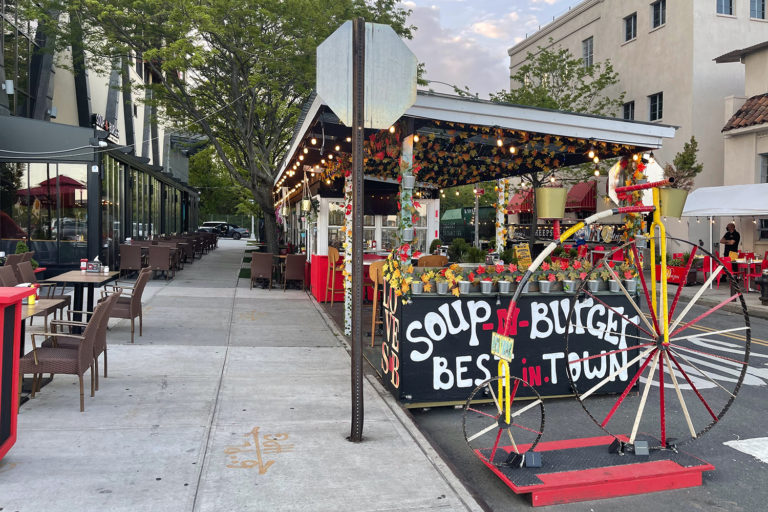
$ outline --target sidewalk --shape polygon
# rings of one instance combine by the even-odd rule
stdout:
[[[717,306],[732,296],[728,285],[723,279],[719,288],[713,282],[712,289],[706,288],[703,293],[696,302],[696,304],[709,307],[713,307]],[[763,305],[759,299],[761,294],[755,291],[748,292],[744,290],[742,294],[746,305],[749,316],[764,319],[768,319],[768,305]],[[689,302],[701,288],[702,284],[698,284],[685,286],[681,292],[677,309],[679,310]],[[722,310],[737,314],[742,314],[742,307],[740,301],[732,301],[722,307]],[[671,301],[677,292],[677,286],[669,286],[668,295]]]
[[[86,397],[85,413],[78,412],[77,378],[59,375],[19,410],[17,443],[0,463],[0,510],[25,512],[54,511],[273,511],[482,510],[387,393],[373,378],[366,379],[364,441],[356,445],[347,441],[351,424],[350,359],[342,339],[307,294],[296,290],[250,290],[247,280],[236,280],[245,247],[244,241],[221,240],[218,249],[189,265],[171,281],[151,281],[144,293],[144,335],[131,346],[129,322],[112,320],[109,334],[109,379],[102,378],[95,398]]]

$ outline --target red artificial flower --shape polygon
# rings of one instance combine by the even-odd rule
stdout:
[[[477,274],[483,274],[486,272],[486,268],[482,265],[479,265],[477,269]]]
[[[404,263],[407,259],[408,261],[408,256],[407,252],[403,252],[400,256],[400,258]]]
[[[418,166],[414,166],[412,173],[415,175],[420,171],[422,167],[417,165]]]
[[[474,282],[475,278],[475,274],[472,272],[470,272],[467,277],[468,281],[470,282]]]
[[[397,180],[398,183],[401,183],[402,181],[402,175],[398,175]]]
[[[413,257],[418,259],[422,254],[421,252],[417,251],[416,251],[413,253]]]
[[[522,279],[523,276],[522,275],[518,275],[516,278],[516,282],[518,282],[519,283]]]
[[[632,279],[633,277],[633,275],[632,271],[628,270],[627,269],[624,273],[624,278],[627,279]]]
[[[550,270],[551,267],[550,266],[547,262],[543,262],[541,266],[541,269],[545,271]]]
[[[421,207],[421,206],[419,202],[414,201],[413,204],[414,207],[417,208]]]
[[[508,267],[510,272],[517,272],[518,268],[516,264],[510,263]]]
[[[496,273],[500,274],[504,271],[504,267],[505,268],[503,264],[496,264],[495,267]]]
[[[384,159],[385,153],[384,151],[380,151],[380,152],[374,154],[374,157],[375,159],[380,161]]]
[[[441,269],[439,273],[443,276],[445,276],[446,271],[449,269],[446,268],[442,268],[444,269]]]
[[[417,223],[419,219],[418,214],[413,214],[411,219],[413,224],[415,224]]]
[[[582,264],[580,260],[575,260],[572,264],[572,268],[576,270],[580,269],[582,266]]]
[[[579,278],[583,280],[587,277],[587,273],[586,272],[582,272],[579,274]]]
[[[482,279],[484,280],[482,281],[488,282],[492,281],[492,278],[490,277],[486,277]]]
[[[562,270],[566,270],[568,267],[568,263],[566,260],[562,260],[558,263],[560,263],[560,269]]]
[[[610,268],[614,268],[615,266],[615,261],[612,261],[612,260],[608,262],[608,264]]]
[[[556,280],[556,276],[554,274],[550,274],[547,276],[547,280],[551,282],[555,281]]]

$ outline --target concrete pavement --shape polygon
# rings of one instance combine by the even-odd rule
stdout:
[[[59,375],[19,410],[17,443],[0,463],[0,511],[196,511],[481,510],[480,506],[441,460],[398,405],[373,378],[366,377],[364,442],[355,444],[346,441],[350,428],[350,360],[345,342],[306,293],[295,290],[250,290],[247,281],[237,279],[246,241],[221,240],[218,249],[189,265],[171,281],[151,281],[144,294],[144,335],[131,346],[129,322],[112,319],[109,334],[109,378],[102,380],[95,398],[86,397],[85,413],[78,412],[77,379]]]

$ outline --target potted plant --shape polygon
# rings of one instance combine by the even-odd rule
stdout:
[[[446,277],[443,272],[438,272],[435,276],[434,280],[436,285],[436,290],[437,294],[442,295],[447,295],[449,291],[449,283]]]
[[[487,276],[480,281],[481,293],[486,294],[491,294],[492,292],[493,282],[493,278],[489,276]]]
[[[619,267],[620,274],[624,282],[624,286],[628,293],[636,293],[637,285],[636,279],[637,273],[637,269],[632,265],[626,261]]]
[[[680,218],[682,214],[688,193],[693,187],[694,179],[703,169],[703,165],[695,160],[698,149],[696,138],[692,135],[690,141],[685,143],[681,152],[676,154],[672,164],[667,163],[664,167],[665,178],[674,180],[669,186],[659,189],[660,215],[669,217]]]
[[[601,273],[596,270],[589,271],[587,285],[589,289],[592,293],[599,291],[602,279]]]
[[[555,185],[552,186],[535,188],[535,200],[537,217],[541,219],[560,219],[564,217],[567,194],[567,190],[561,186]]]

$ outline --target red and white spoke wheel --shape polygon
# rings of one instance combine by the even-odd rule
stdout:
[[[475,388],[465,403],[462,424],[465,440],[476,455],[483,460],[498,466],[508,465],[512,456],[533,450],[543,434],[545,419],[543,402],[536,390],[517,377],[510,377],[510,422],[506,423],[504,399],[499,394],[499,385],[505,378],[496,377],[485,381]]]
[[[661,282],[656,282],[656,310],[652,308],[650,264],[646,255],[636,293],[629,293],[622,282],[620,293],[630,302],[628,307],[609,307],[607,297],[617,293],[590,290],[586,281],[582,282],[572,300],[566,332],[566,344],[569,361],[568,378],[581,405],[598,426],[622,442],[632,445],[639,433],[659,440],[653,448],[677,446],[698,438],[720,421],[729,409],[747,375],[750,346],[750,324],[745,302],[738,279],[709,252],[687,241],[666,237],[684,247],[679,252],[689,254],[681,285],[669,285],[666,309],[660,297]],[[712,259],[712,272],[705,276],[705,283],[691,286],[695,293],[681,300],[681,294],[690,269],[703,255]],[[611,268],[611,256],[617,251],[637,262],[644,251],[634,240],[608,253],[595,266],[595,270],[605,270],[619,278],[618,262]],[[590,328],[605,346],[589,354],[574,352],[575,343],[568,342]],[[729,312],[729,328],[706,327],[701,322],[728,304],[737,304],[738,313]],[[595,326],[582,313],[599,304],[613,315],[614,321]],[[607,395],[600,389],[617,379],[626,384],[623,393]],[[701,300],[711,295],[711,283],[729,292],[725,300]],[[587,371],[601,380],[596,384],[585,385],[582,377]],[[668,318],[668,344],[664,338],[664,315]]]

